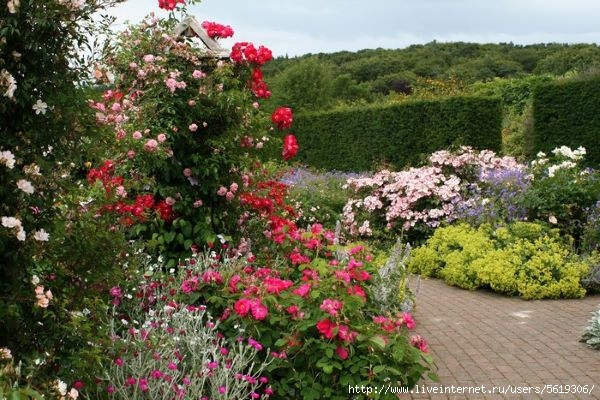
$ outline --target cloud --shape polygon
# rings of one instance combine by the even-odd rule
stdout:
[[[269,47],[276,56],[339,51],[343,50],[354,51],[367,48],[401,48],[414,44],[422,44],[436,40],[441,42],[456,41],[491,43],[509,42],[524,44],[556,42],[563,43],[600,43],[600,30],[597,23],[597,17],[600,13],[600,3],[596,0],[501,0],[491,1],[469,0],[372,0],[368,2],[353,0],[330,0],[326,2],[319,0],[263,0],[254,2],[234,0],[205,0],[200,4],[192,6],[189,11],[201,21],[208,20],[231,25],[236,33],[233,40],[223,42],[224,47],[230,47],[236,41],[249,41]],[[151,11],[158,11],[158,6],[147,0],[130,0],[120,6],[116,12],[121,22],[126,19],[136,22]]]

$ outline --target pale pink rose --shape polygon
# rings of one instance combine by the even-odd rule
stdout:
[[[188,103],[188,105],[192,107],[196,105],[196,101],[194,100],[189,100]]]
[[[157,139],[160,144],[161,143],[165,142],[167,139],[166,135],[163,133],[162,133],[157,136]]]
[[[186,177],[190,177],[192,174],[192,170],[189,168],[185,168],[183,171],[184,176]]]
[[[118,186],[116,189],[116,195],[119,197],[123,197],[124,199],[127,195],[127,192],[123,186]]]
[[[116,140],[118,141],[123,140],[126,136],[126,132],[123,130],[121,129],[117,131],[116,136]]]
[[[118,112],[121,111],[121,104],[116,102],[111,106],[111,110],[114,112]]]
[[[130,69],[137,69],[138,67],[138,66],[135,62],[131,62],[129,65]]]
[[[193,206],[194,208],[198,208],[202,206],[203,205],[203,201],[201,200],[196,200],[193,204]]]
[[[42,308],[47,308],[49,305],[49,299],[45,297],[40,297],[37,301],[37,305]]]
[[[263,142],[258,142],[255,147],[258,149],[262,149],[264,146]]]
[[[175,204],[176,202],[176,200],[175,199],[171,197],[167,197],[165,200],[166,204],[171,205],[171,206]]]
[[[37,285],[39,286],[36,286],[35,291],[36,296],[43,296],[44,292],[44,288],[45,287]]]
[[[135,151],[131,150],[129,150],[127,154],[127,155],[129,159],[133,159],[134,158],[136,154]]]
[[[202,124],[205,129],[208,125],[208,123],[207,122],[203,122],[203,124]]]
[[[196,132],[198,128],[198,126],[194,123],[193,123],[188,127],[191,132]]]
[[[53,296],[52,292],[50,291],[52,290],[47,290],[45,293],[46,298],[50,300],[52,300]]]
[[[235,192],[237,191],[239,186],[238,185],[236,182],[233,182],[230,186],[229,190],[233,193],[237,193]]]
[[[154,62],[155,58],[153,55],[149,54],[143,57],[144,62],[149,63],[150,63]]]
[[[144,146],[144,149],[149,152],[154,152],[156,149],[158,145],[158,143],[157,141],[153,139],[149,139]]]
[[[133,139],[134,139],[138,140],[142,138],[142,133],[139,131],[134,131],[132,135]]]
[[[260,106],[261,105],[257,102],[253,102],[252,106],[254,107],[252,108],[258,109]]]
[[[174,93],[177,88],[177,82],[175,79],[171,78],[170,78],[166,80],[165,83],[168,89],[173,93]]]
[[[225,196],[227,201],[231,201],[233,200],[235,196],[234,197],[234,193],[233,193],[229,191],[228,191]]]
[[[228,191],[226,187],[222,186],[221,186],[217,192],[218,195],[220,196],[224,196],[226,195]]]
[[[203,72],[198,70],[194,70],[192,74],[193,78],[198,79],[204,78],[207,75]]]

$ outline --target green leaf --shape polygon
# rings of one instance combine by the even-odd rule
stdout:
[[[329,347],[325,349],[325,353],[328,358],[332,358],[333,356],[334,351],[333,348]]]
[[[374,374],[378,374],[382,372],[386,369],[386,366],[380,365],[374,366],[372,370]]]
[[[370,343],[376,346],[380,349],[384,349],[386,345],[385,340],[380,336],[373,336],[368,339],[368,340]]]

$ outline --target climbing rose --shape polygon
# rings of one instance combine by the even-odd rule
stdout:
[[[228,25],[223,25],[215,22],[205,21],[202,23],[202,27],[207,31],[208,36],[214,39],[217,38],[225,38],[232,37],[234,33],[233,29]]]
[[[278,107],[273,113],[271,118],[273,123],[281,130],[290,128],[292,124],[293,120],[292,110],[288,107]]]
[[[185,0],[158,0],[159,8],[171,11],[172,10],[176,7],[178,3],[183,4],[185,4]]]
[[[296,138],[293,134],[289,134],[284,137],[284,142],[282,154],[284,160],[289,160],[297,155],[299,148]]]

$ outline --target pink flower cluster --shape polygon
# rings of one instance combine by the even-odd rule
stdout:
[[[411,168],[396,172],[382,170],[370,177],[352,178],[347,181],[347,187],[364,196],[349,199],[344,207],[343,216],[344,225],[352,235],[363,235],[367,236],[371,234],[371,219],[359,221],[359,213],[383,215],[387,229],[401,228],[408,231],[420,223],[430,227],[437,227],[443,220],[456,218],[457,205],[464,200],[464,194],[467,185],[481,179],[485,179],[491,171],[520,169],[524,167],[511,157],[498,157],[494,152],[487,150],[477,152],[469,147],[463,147],[456,154],[445,150],[436,152],[429,157],[430,165],[418,168]]]

